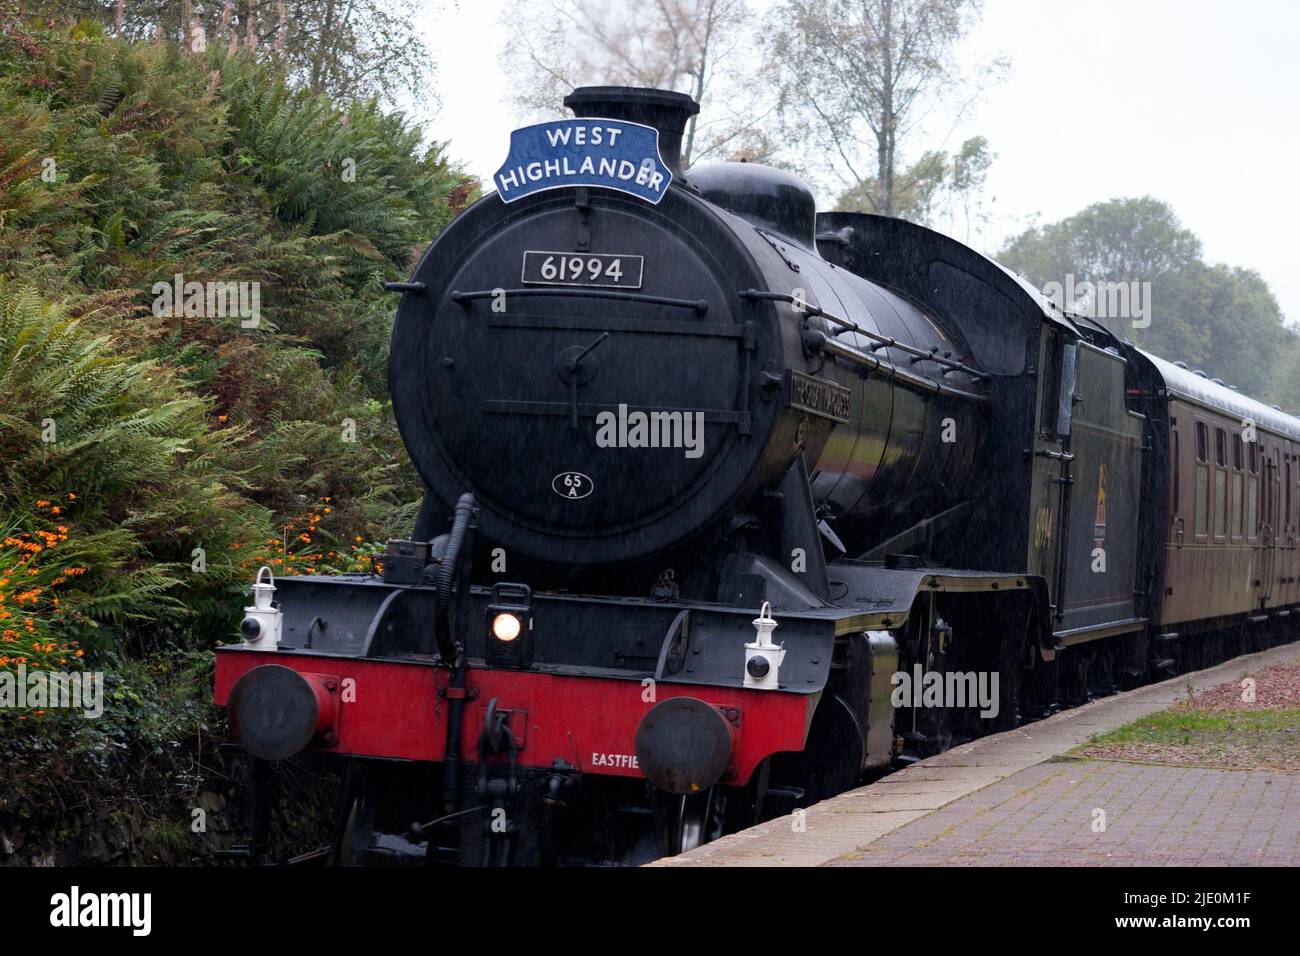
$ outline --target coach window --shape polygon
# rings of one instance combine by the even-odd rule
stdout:
[[[1043,435],[1053,435],[1057,424],[1059,401],[1059,394],[1061,374],[1061,343],[1058,335],[1049,335],[1044,338],[1043,371],[1041,386],[1040,430]]]
[[[1272,459],[1272,453],[1270,449],[1262,449],[1261,477],[1262,497],[1260,511],[1261,535],[1266,527],[1271,533],[1274,523],[1274,494],[1273,489],[1274,463]]]
[[[1282,473],[1280,455],[1280,450],[1276,447],[1270,450],[1268,478],[1270,483],[1269,502],[1269,522],[1274,532],[1275,541],[1280,537],[1283,527],[1281,520],[1282,510],[1282,496],[1281,491]]]
[[[1292,482],[1292,466],[1290,460],[1287,460],[1285,468],[1285,485],[1284,498],[1285,518],[1282,527],[1289,532],[1291,528],[1292,522],[1291,502],[1292,502],[1291,486]]]
[[[1231,511],[1231,535],[1234,540],[1240,540],[1243,533],[1245,504],[1243,491],[1244,487],[1244,455],[1243,442],[1239,434],[1234,434],[1232,438]]]
[[[1208,511],[1209,479],[1208,456],[1208,431],[1205,422],[1196,421],[1196,457],[1195,520],[1194,532],[1197,538],[1205,539],[1208,529]]]
[[[1225,431],[1221,428],[1216,427],[1215,432],[1214,516],[1214,535],[1216,539],[1226,538],[1228,522],[1227,467],[1227,440]]]
[[[1263,498],[1263,522],[1271,531],[1275,531],[1276,519],[1276,494],[1274,486],[1276,479],[1276,463],[1273,449],[1265,449],[1263,467],[1262,482],[1264,487]]]
[[[1176,426],[1171,428],[1171,514],[1176,522],[1181,510],[1180,481],[1180,474],[1181,468],[1179,435]]]
[[[1246,503],[1246,518],[1245,525],[1248,539],[1255,540],[1258,533],[1258,509],[1259,467],[1258,442],[1250,441],[1247,448],[1247,460],[1249,475],[1247,482]]]

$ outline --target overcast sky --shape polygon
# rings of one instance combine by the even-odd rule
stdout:
[[[983,21],[964,49],[969,57],[1002,53],[1012,60],[1010,77],[987,93],[977,111],[951,134],[947,123],[916,148],[955,147],[975,132],[987,137],[997,157],[987,183],[997,214],[984,245],[990,251],[1037,216],[1042,223],[1063,218],[1098,200],[1148,194],[1170,203],[1183,222],[1203,240],[1207,260],[1257,269],[1274,290],[1289,321],[1300,322],[1300,265],[1297,261],[1300,177],[1296,169],[1300,145],[1300,2],[1279,0],[986,0]],[[418,103],[412,110],[434,139],[450,141],[450,156],[486,181],[505,159],[510,130],[519,123],[507,99],[511,81],[498,62],[500,0],[461,0],[428,19],[428,35],[438,66],[439,110]]]

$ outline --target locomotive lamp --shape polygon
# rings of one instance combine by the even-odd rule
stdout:
[[[774,644],[771,639],[772,632],[779,625],[771,616],[771,602],[764,602],[760,610],[760,616],[752,621],[757,636],[754,642],[745,645],[745,663],[744,686],[757,689],[777,689],[779,685],[779,672],[781,663],[785,653],[783,646]]]
[[[517,639],[522,630],[522,622],[516,613],[506,611],[495,614],[492,623],[492,629],[493,637],[500,641],[509,642]]]
[[[271,569],[266,565],[259,569],[255,583],[252,587],[253,597],[253,605],[245,608],[245,616],[240,626],[240,631],[248,647],[258,650],[276,650],[280,639],[283,615],[281,610],[273,606],[272,601],[276,590]],[[267,575],[267,583],[263,583],[263,574]]]
[[[533,660],[531,602],[531,590],[527,585],[515,583],[498,583],[493,586],[490,602],[485,610],[488,634],[484,658],[489,665],[522,668],[530,667]]]

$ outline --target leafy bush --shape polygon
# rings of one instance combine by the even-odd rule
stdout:
[[[87,570],[65,624],[88,630],[107,622],[118,636],[209,640],[225,635],[239,603],[230,586],[247,581],[253,544],[288,565],[299,553],[269,545],[323,497],[331,511],[312,537],[326,545],[305,567],[344,569],[367,565],[376,540],[407,528],[422,489],[403,451],[386,393],[386,352],[395,303],[379,282],[404,276],[413,257],[472,196],[476,187],[398,114],[386,113],[373,101],[344,103],[293,88],[272,66],[216,49],[195,57],[170,44],[133,44],[109,37],[93,22],[54,29],[8,18],[0,22],[0,313],[0,526],[34,534],[40,521],[32,502],[79,496],[70,528]],[[243,327],[240,316],[195,314],[159,307],[156,283],[170,286],[180,274],[185,281],[259,283],[261,316],[256,328]],[[195,573],[196,548],[203,548],[204,573]],[[52,420],[58,441],[40,440]]]
[[[18,555],[12,572],[70,591],[61,601],[60,619],[70,625],[186,617],[185,592],[210,593],[241,577],[229,545],[252,535],[262,536],[270,525],[268,514],[234,490],[244,484],[242,476],[227,465],[240,434],[210,427],[210,403],[186,392],[157,364],[113,355],[106,337],[87,335],[83,324],[29,290],[18,291],[0,276],[0,392],[6,396],[0,415],[0,506],[8,555]],[[190,573],[196,546],[211,554],[203,574]],[[57,551],[61,569],[38,559]],[[26,616],[50,630],[56,619]]]
[[[243,813],[232,782],[242,773],[215,750],[225,728],[211,701],[211,644],[233,634],[242,602],[237,592],[264,562],[280,573],[372,570],[386,536],[408,533],[422,488],[402,448],[385,387],[387,350],[395,304],[380,282],[404,277],[417,254],[477,189],[402,117],[368,102],[342,102],[297,90],[269,65],[214,49],[195,57],[168,43],[128,43],[91,22],[58,27],[23,21],[15,0],[0,0],[0,619],[0,670],[87,668],[105,673],[105,710],[96,721],[59,708],[43,714],[0,710],[0,767],[24,765],[28,773],[0,775],[0,860],[26,836],[18,860],[128,862],[201,857],[233,835],[234,818],[197,837],[188,830],[192,807],[229,801],[227,817]],[[242,316],[162,307],[159,291],[182,281],[258,283],[261,321],[245,327]],[[282,782],[297,808],[320,805],[321,814],[291,814],[287,827],[312,830],[329,815],[328,781],[286,764]]]

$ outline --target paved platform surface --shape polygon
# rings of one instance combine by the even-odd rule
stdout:
[[[1029,768],[943,807],[837,859],[828,865],[1002,865],[1123,866],[1267,865],[1300,866],[1300,774],[1269,771],[1209,770],[1099,761],[1055,761]]]
[[[973,741],[795,814],[773,820],[650,866],[796,866],[870,864],[1065,864],[1170,865],[1243,863],[1300,865],[1300,776],[1276,771],[1220,771],[1096,761],[1053,760],[1096,734],[1165,709],[1194,690],[1204,690],[1264,667],[1300,659],[1300,643],[1228,660],[1212,668],[1096,701],[1010,731]],[[1106,811],[1106,832],[1092,831],[1096,808]]]

